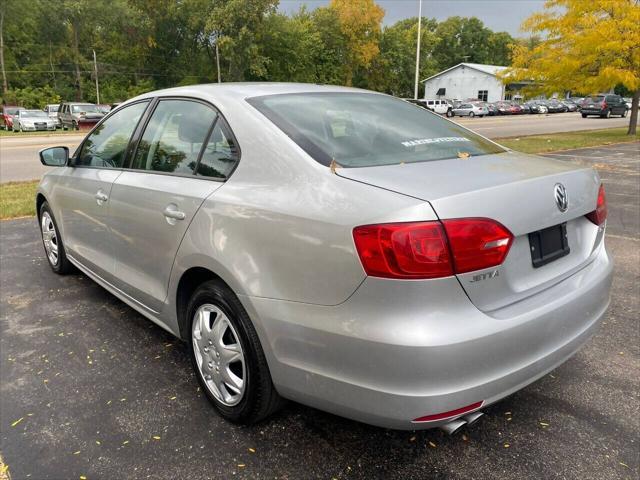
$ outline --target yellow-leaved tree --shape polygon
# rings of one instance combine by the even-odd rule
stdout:
[[[533,47],[522,45],[512,45],[512,67],[503,73],[502,78],[505,83],[530,80],[534,83],[530,90],[547,93],[571,91],[589,94],[609,91],[619,84],[634,92],[628,134],[635,135],[638,116],[638,105],[640,98],[640,6],[637,0],[547,0],[543,12],[534,14],[523,23],[522,29],[546,38]]]
[[[351,86],[356,67],[367,68],[379,53],[378,43],[381,30],[381,23],[385,13],[383,9],[372,0],[331,0],[330,8],[336,12],[341,32],[346,41],[345,78],[345,84]]]

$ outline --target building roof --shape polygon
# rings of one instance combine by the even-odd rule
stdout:
[[[504,66],[488,65],[472,63],[460,63],[456,65],[436,74],[421,81],[423,83],[429,80],[437,77],[443,74],[462,66],[469,68],[491,75],[496,76],[500,72],[508,68],[509,67]]]

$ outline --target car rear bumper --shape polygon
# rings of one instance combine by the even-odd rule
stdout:
[[[589,115],[599,115],[604,114],[606,113],[606,109],[594,108],[586,108],[582,107],[581,113]]]
[[[323,306],[244,296],[240,297],[256,324],[276,388],[284,397],[346,417],[387,428],[416,429],[435,427],[452,419],[413,424],[412,419],[457,409],[480,401],[487,405],[513,393],[539,378],[565,361],[582,346],[595,331],[608,306],[613,265],[604,245],[594,261],[575,274],[543,292],[496,311],[484,313],[472,305],[455,278],[420,281],[402,281],[368,278],[348,300],[337,306]]]

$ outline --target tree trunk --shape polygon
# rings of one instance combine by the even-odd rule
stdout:
[[[627,135],[635,135],[637,130],[638,113],[640,98],[640,88],[634,92],[632,100],[632,106],[629,125]]]
[[[72,27],[73,39],[73,48],[75,68],[76,84],[76,88],[75,101],[82,101],[82,90],[81,79],[80,64],[79,41],[79,35],[78,20],[74,19],[71,23]]]
[[[7,94],[6,93],[9,87],[8,88],[8,83],[5,70],[4,55],[4,40],[3,36],[4,14],[4,4],[3,7],[0,11],[0,67],[2,74],[2,82],[3,94]]]

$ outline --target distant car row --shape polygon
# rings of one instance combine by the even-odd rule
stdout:
[[[476,99],[469,99],[465,101],[441,99],[425,100],[407,100],[431,111],[450,117],[458,116],[479,117],[499,115],[537,114],[574,112],[581,112],[583,119],[592,114],[607,118],[612,115],[618,115],[625,117],[631,106],[630,99],[625,99],[615,94],[601,94],[588,97],[575,97],[566,99],[532,100],[522,103],[507,101],[501,101],[489,103]]]
[[[43,110],[27,109],[17,106],[4,106],[0,115],[0,128],[16,132],[33,131],[53,131],[57,128],[77,130],[90,128],[94,125],[112,109],[119,104],[105,105],[77,102],[64,102],[60,104],[48,104]]]

